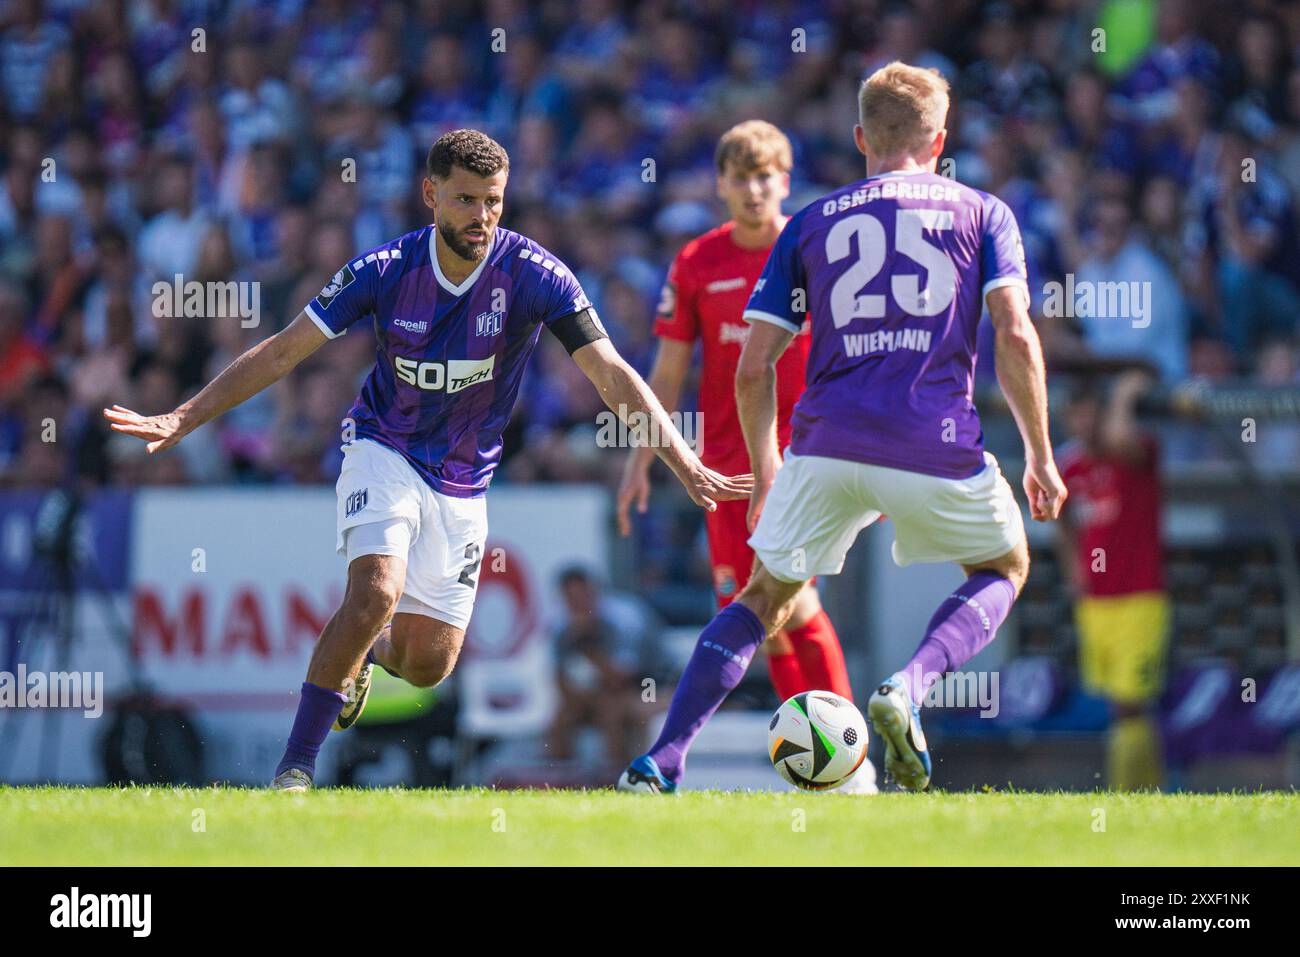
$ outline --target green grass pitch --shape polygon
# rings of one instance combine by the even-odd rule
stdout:
[[[1162,794],[979,792],[853,796],[830,793],[688,792],[676,797],[653,797],[604,791],[380,790],[325,789],[300,796],[237,788],[0,788],[0,865],[578,865],[842,865],[879,863],[925,865],[1300,865],[1300,793]]]

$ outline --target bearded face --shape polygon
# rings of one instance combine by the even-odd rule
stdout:
[[[461,230],[442,222],[438,222],[438,230],[449,248],[460,258],[477,263],[483,260],[489,249],[492,234],[482,223],[472,222]]]
[[[503,170],[485,178],[460,167],[453,167],[449,177],[424,180],[425,202],[435,213],[435,221],[438,233],[450,251],[467,262],[477,264],[485,259],[501,216],[507,173]]]

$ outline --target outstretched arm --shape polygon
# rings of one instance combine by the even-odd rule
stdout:
[[[236,359],[194,397],[171,412],[146,417],[119,405],[103,410],[113,429],[146,441],[148,453],[164,450],[176,444],[185,435],[251,397],[282,378],[328,339],[305,312],[301,314],[283,331],[258,343]]]
[[[648,418],[660,438],[653,449],[682,483],[694,502],[710,511],[716,510],[716,501],[748,498],[752,488],[752,476],[724,476],[705,467],[690,448],[644,380],[622,359],[607,338],[601,338],[576,349],[572,354],[574,360],[596,387],[607,406],[626,422],[629,415],[639,413]]]
[[[665,409],[677,408],[682,386],[690,367],[694,344],[675,339],[660,338],[655,361],[646,383]],[[646,511],[650,487],[648,475],[650,464],[654,457],[654,450],[645,446],[637,446],[629,452],[617,497],[617,514],[620,533],[624,536],[631,534],[630,509],[635,500],[639,514]]]
[[[1029,317],[1023,289],[1013,285],[995,288],[987,294],[987,303],[995,330],[995,362],[998,381],[1016,420],[1024,444],[1026,461],[1024,483],[1032,517],[1042,522],[1057,518],[1067,493],[1056,467],[1049,437],[1045,370],[1039,337]]]

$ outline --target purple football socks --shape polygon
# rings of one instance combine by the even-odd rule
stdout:
[[[674,782],[679,780],[684,769],[686,753],[699,731],[728,695],[739,683],[758,649],[765,639],[765,629],[753,611],[738,603],[732,603],[718,613],[702,632],[674,693],[662,731],[649,753],[667,779]]]
[[[975,655],[993,639],[999,626],[1007,617],[1016,597],[1015,588],[1009,580],[992,571],[976,571],[940,605],[927,626],[926,635],[909,661],[897,674],[906,682],[913,702],[919,704],[931,687],[944,673],[955,670]]]
[[[288,768],[299,768],[314,777],[316,758],[333,724],[348,700],[345,694],[303,682],[299,706],[284,755],[275,772],[277,776]]]

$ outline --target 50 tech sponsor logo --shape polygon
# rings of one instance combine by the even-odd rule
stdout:
[[[495,354],[484,359],[477,359],[437,361],[423,361],[399,356],[394,358],[395,371],[399,379],[422,390],[454,393],[476,384],[493,379]]]

